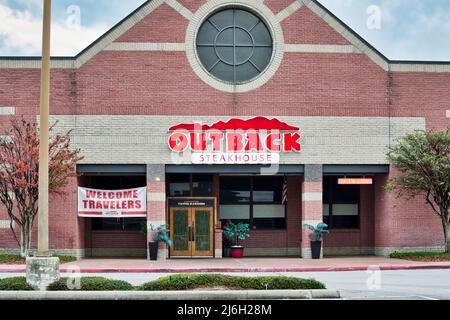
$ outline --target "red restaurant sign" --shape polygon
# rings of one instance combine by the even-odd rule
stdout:
[[[171,150],[178,153],[192,152],[191,161],[196,164],[263,164],[278,163],[280,159],[279,154],[283,152],[301,152],[299,128],[291,126],[276,119],[269,119],[262,117],[258,117],[249,120],[233,119],[226,122],[218,122],[210,126],[196,123],[190,124],[180,124],[170,128],[168,145]]]
[[[120,218],[121,217],[147,217],[146,206],[146,188],[147,187],[123,190],[100,190],[78,187],[78,215],[82,217]]]

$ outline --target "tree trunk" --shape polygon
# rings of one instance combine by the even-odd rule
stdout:
[[[441,210],[442,212],[442,223],[444,232],[445,246],[446,253],[450,253],[450,224],[448,220],[448,216],[444,213],[447,213],[443,210]]]
[[[448,222],[447,225],[444,227],[446,230],[445,234],[444,232],[445,237],[446,249],[446,253],[450,253],[450,225]]]
[[[26,258],[25,241],[26,230],[25,229],[25,224],[23,224],[20,228],[20,255],[22,258]]]

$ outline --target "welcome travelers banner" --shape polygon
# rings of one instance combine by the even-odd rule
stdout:
[[[146,187],[123,190],[100,190],[78,187],[78,215],[81,217],[97,217],[108,218],[131,217],[146,217],[146,195],[147,191]]]

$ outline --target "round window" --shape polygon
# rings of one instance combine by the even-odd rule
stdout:
[[[246,10],[233,8],[223,10],[215,13],[205,20],[199,30],[196,43],[198,56],[204,68],[212,75],[221,80],[237,84],[249,81],[256,77],[264,71],[271,61],[273,49],[273,41],[269,30],[265,23],[256,15]]]

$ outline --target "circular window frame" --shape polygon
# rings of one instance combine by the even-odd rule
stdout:
[[[231,93],[244,93],[258,88],[268,82],[277,71],[281,64],[284,54],[284,38],[282,30],[278,20],[269,8],[259,1],[255,1],[255,3],[249,3],[243,0],[211,0],[195,12],[188,26],[186,34],[186,52],[188,60],[193,70],[202,81],[214,88],[221,91]],[[271,35],[273,43],[272,48],[272,56],[266,68],[258,75],[252,79],[239,83],[233,83],[222,80],[214,76],[206,70],[199,58],[197,51],[197,36],[200,28],[207,19],[212,15],[222,10],[232,8],[247,10],[262,20],[268,29]]]

